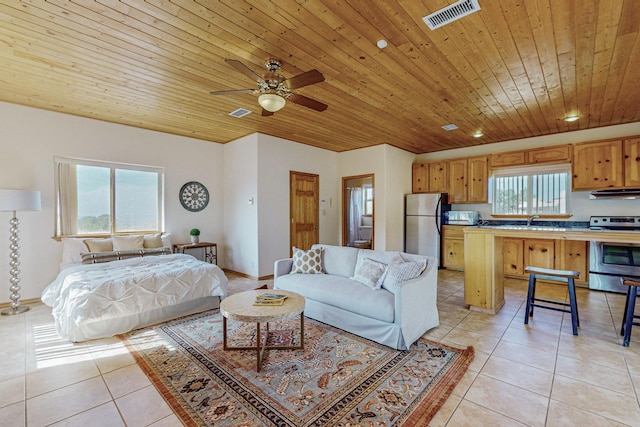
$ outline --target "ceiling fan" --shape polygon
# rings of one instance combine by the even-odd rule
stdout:
[[[269,116],[283,108],[288,100],[294,103],[319,111],[327,110],[327,105],[308,97],[291,92],[291,90],[321,82],[325,80],[323,74],[314,69],[287,79],[279,73],[283,63],[278,59],[268,58],[264,64],[268,71],[262,76],[258,74],[239,61],[225,58],[225,62],[243,74],[256,81],[258,89],[223,90],[210,92],[211,95],[223,95],[249,93],[259,95],[258,102],[262,108],[262,116]]]

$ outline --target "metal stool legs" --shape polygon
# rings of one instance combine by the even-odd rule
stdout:
[[[524,271],[530,274],[526,306],[524,323],[528,325],[529,317],[533,316],[534,307],[538,307],[558,311],[569,313],[571,314],[572,326],[573,335],[578,335],[579,319],[576,295],[575,286],[575,279],[579,277],[579,272],[560,270],[556,270],[527,266]],[[569,303],[539,298],[535,297],[537,279],[544,279],[554,281],[566,281],[568,285],[569,297]],[[569,307],[569,309],[560,308],[556,306],[560,306]],[[536,301],[547,303],[547,304],[540,304]],[[554,304],[555,306],[546,305],[548,304]]]
[[[623,346],[627,347],[629,346],[632,326],[640,326],[640,322],[635,322],[634,319],[640,319],[640,316],[634,314],[638,286],[640,286],[640,279],[621,278],[622,284],[628,286],[623,320],[621,330],[621,335],[623,335]]]

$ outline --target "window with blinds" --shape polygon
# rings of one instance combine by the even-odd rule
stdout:
[[[570,164],[555,165],[499,169],[493,171],[491,188],[492,214],[522,216],[527,215],[569,215],[570,181]]]

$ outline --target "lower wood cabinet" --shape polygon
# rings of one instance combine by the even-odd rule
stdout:
[[[443,267],[451,269],[462,270],[464,269],[464,239],[463,226],[448,226],[443,226],[442,247],[443,255],[442,257]]]
[[[580,277],[575,283],[588,284],[588,242],[582,241],[538,239],[504,238],[503,247],[503,271],[506,276],[517,277],[525,277],[529,276],[523,271],[526,266],[533,266],[545,268],[580,271]]]

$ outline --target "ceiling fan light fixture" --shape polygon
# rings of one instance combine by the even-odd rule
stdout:
[[[268,93],[259,96],[258,101],[261,107],[267,111],[272,112],[277,112],[285,106],[286,102],[285,98],[276,94]]]

